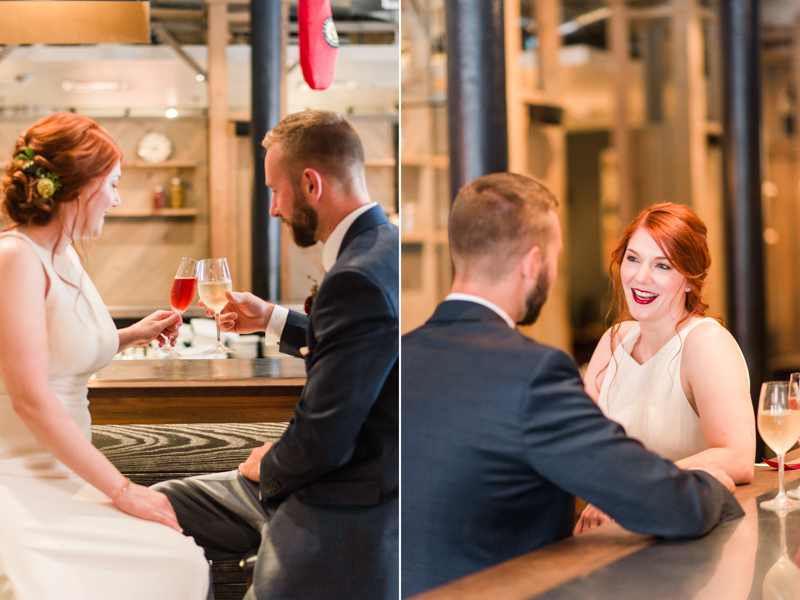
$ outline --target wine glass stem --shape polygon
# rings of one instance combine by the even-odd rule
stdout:
[[[218,346],[221,345],[220,322],[220,311],[215,311],[215,320],[216,324],[217,338]],[[782,485],[782,478],[781,480],[781,487]]]
[[[788,559],[788,552],[786,540],[786,524],[785,526],[786,512],[784,511],[779,511],[780,527],[780,547],[781,557]]]
[[[167,336],[165,336],[167,340],[167,347],[171,350],[175,349],[174,348],[174,341],[171,337]],[[180,312],[175,309],[175,308],[171,307],[172,312]]]
[[[785,496],[784,485],[784,460],[785,454],[780,452],[779,457],[779,492],[778,496],[781,497]]]

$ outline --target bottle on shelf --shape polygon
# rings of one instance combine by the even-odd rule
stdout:
[[[165,208],[166,204],[166,200],[165,193],[163,186],[154,186],[152,194],[152,203],[154,209],[161,209]]]
[[[170,192],[170,204],[171,208],[183,208],[185,205],[184,187],[179,177],[175,177],[171,179]]]

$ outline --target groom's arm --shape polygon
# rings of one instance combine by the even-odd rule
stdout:
[[[303,357],[299,349],[307,345],[307,338],[308,316],[289,309],[285,324],[281,333],[279,345],[279,351],[286,354],[297,357]]]
[[[398,316],[388,295],[389,291],[383,289],[362,272],[352,269],[342,269],[327,276],[315,299],[314,320],[315,345],[307,358],[307,381],[293,419],[282,437],[264,456],[260,465],[260,485],[262,500],[287,494],[346,464],[352,456],[358,436],[365,421],[398,358],[399,327]]]
[[[744,514],[733,495],[708,472],[683,470],[644,448],[639,442],[627,437],[619,425],[605,418],[591,399],[586,395],[576,366],[564,353],[553,350],[544,356],[530,376],[528,397],[523,400],[523,442],[534,470],[557,486],[593,504],[629,530],[672,538],[693,537],[705,534],[718,523]]]

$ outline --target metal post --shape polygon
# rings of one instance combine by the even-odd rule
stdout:
[[[508,145],[503,0],[445,0],[446,20],[451,199],[454,199],[459,189],[472,179],[490,173],[508,171]]]
[[[761,94],[759,20],[759,0],[728,0],[720,3],[720,13],[723,54],[724,116],[723,153],[724,167],[724,194],[727,244],[728,248],[728,286],[730,329],[740,345],[750,372],[752,402],[757,406],[760,385],[765,380],[765,309],[761,193],[760,146]],[[764,450],[763,442],[759,439],[756,456],[761,456]]]
[[[279,124],[281,113],[281,94],[282,52],[282,26],[281,0],[251,0],[251,50],[252,84],[251,131],[254,160],[254,186],[252,212],[252,287],[253,293],[272,302],[280,301],[280,220],[268,216],[272,193],[265,185],[264,159],[265,153],[261,143],[268,130]]]

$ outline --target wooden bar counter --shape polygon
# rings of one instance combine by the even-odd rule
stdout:
[[[286,422],[291,418],[306,380],[304,360],[295,358],[187,360],[115,360],[89,380],[89,399],[93,425],[145,424]]]
[[[756,600],[800,598],[800,510],[792,512],[782,519],[775,513],[760,509],[758,503],[777,495],[778,475],[776,470],[757,466],[753,483],[736,487],[735,496],[746,513],[744,517],[720,525],[703,538],[692,540],[668,541],[627,531],[615,523],[609,523],[578,536],[571,537],[416,596],[414,600],[577,600],[662,600]],[[781,522],[785,527],[789,561],[773,568],[780,558]],[[786,490],[798,488],[800,469],[785,472]],[[800,458],[800,449],[787,455],[787,461]]]

